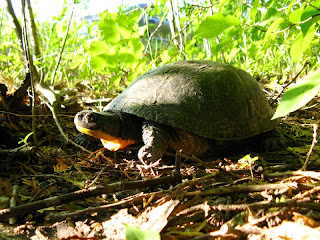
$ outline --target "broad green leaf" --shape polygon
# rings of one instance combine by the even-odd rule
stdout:
[[[133,51],[129,48],[128,47],[124,47],[120,49],[118,53],[119,59],[120,57],[120,62],[126,63],[125,66],[130,68],[130,66],[129,65],[135,61],[135,55]]]
[[[195,34],[201,37],[208,38],[213,38],[217,36],[225,30],[230,27],[239,24],[239,21],[234,17],[230,15],[225,16],[225,15],[221,13],[220,13],[215,14],[215,15],[207,17],[200,25],[197,30]]]
[[[117,24],[114,20],[106,18],[101,21],[100,22],[98,26],[105,41],[108,42],[115,43],[119,41],[120,39],[120,32],[118,28]]]
[[[308,21],[300,25],[302,31],[304,35],[306,35],[309,29],[315,22],[319,20],[319,16],[315,16],[320,14],[320,10],[317,10],[320,9],[320,1],[314,1],[313,0],[312,5],[313,6],[309,5],[305,8],[303,13],[301,17],[301,21],[305,21],[308,20]],[[316,9],[317,7],[318,9]],[[313,18],[310,18],[311,17]]]
[[[135,53],[138,53],[139,51],[139,53],[143,51],[145,47],[144,46],[140,40],[139,38],[133,38],[129,40],[128,45]]]
[[[296,2],[296,0],[292,0],[288,6],[287,14],[289,17],[290,11],[291,13],[292,8]]]
[[[130,17],[132,21],[138,23],[141,18],[141,17],[143,13],[143,11],[135,11],[130,13]]]
[[[99,56],[93,56],[90,61],[91,67],[95,70],[99,72],[100,72],[105,68],[106,64],[106,63],[103,57],[102,57],[98,55]]]
[[[117,75],[115,75],[110,78],[109,79],[109,83],[112,84],[116,85],[117,87],[119,85],[121,80],[121,76]]]
[[[263,19],[263,21],[270,19],[272,20],[273,19],[277,19],[281,17],[280,13],[277,11],[278,10],[272,7],[268,7],[268,9]]]
[[[132,33],[132,29],[129,28],[125,26],[119,25],[120,34],[123,39],[128,39],[130,38]]]
[[[320,90],[320,69],[312,74],[306,76],[299,80],[296,85],[288,89],[284,94],[282,98],[272,119],[274,119],[285,116],[290,113],[306,105]]]
[[[300,32],[295,38],[295,39],[291,46],[290,53],[292,60],[295,62],[299,60],[301,55],[302,55],[302,50],[303,38],[303,34]]]
[[[106,53],[106,51],[108,48],[107,44],[103,41],[94,41],[90,44],[89,51],[92,56],[100,55]]]
[[[134,227],[129,225],[126,225],[126,240],[160,240],[160,234],[149,230],[146,230],[144,231],[139,228]]]
[[[274,33],[273,33],[279,26],[284,20],[282,19],[284,18],[280,18],[276,20],[271,24],[266,33],[265,38],[267,41],[271,38],[269,37],[272,37],[276,34]]]
[[[219,9],[220,9],[231,0],[219,0]]]
[[[250,18],[252,22],[255,22],[255,18],[257,11],[257,9],[259,4],[259,0],[254,0],[252,10],[251,8]]]
[[[304,11],[304,9],[302,8],[300,8],[295,10],[289,14],[289,21],[293,23],[297,23],[301,21],[301,17]]]
[[[310,28],[305,36],[301,33],[297,36],[295,40],[292,44],[290,51],[290,55],[291,55],[293,61],[296,62],[300,60],[300,58],[305,50],[309,47],[311,43],[313,38],[316,31],[315,27],[314,26]]]

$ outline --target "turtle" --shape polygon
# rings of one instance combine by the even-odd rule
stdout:
[[[84,110],[76,114],[74,122],[78,131],[101,139],[104,147],[114,152],[133,144],[142,143],[142,147],[138,150],[138,159],[145,161],[155,161],[162,158],[166,150],[178,150],[187,155],[200,155],[208,151],[215,151],[212,147],[218,142],[235,142],[270,133],[276,130],[279,120],[271,120],[273,112],[260,85],[248,72],[228,64],[205,60],[186,60],[167,64],[144,73],[137,78],[120,94],[104,107],[103,112],[96,112],[88,110]]]

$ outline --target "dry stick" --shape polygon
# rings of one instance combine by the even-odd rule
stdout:
[[[215,195],[230,194],[248,192],[259,192],[267,190],[284,190],[289,189],[291,185],[289,184],[285,184],[281,183],[283,184],[273,184],[253,185],[249,185],[245,186],[241,185],[237,185],[228,187],[218,187],[213,189],[207,190],[199,190],[185,193],[185,196],[190,196],[211,195]],[[309,187],[304,185],[300,185],[303,189],[309,189],[315,186],[311,186]],[[294,187],[296,186],[291,186]]]
[[[168,176],[164,177],[146,180],[142,180],[123,182],[119,182],[102,186],[93,187],[86,189],[80,190],[70,193],[59,196],[52,197],[18,206],[13,208],[4,209],[0,210],[0,220],[3,221],[8,219],[14,216],[19,216],[31,213],[34,211],[53,206],[57,206],[63,203],[69,202],[85,198],[97,196],[104,194],[113,193],[120,191],[138,189],[166,184],[170,184],[171,185],[181,181],[181,176]]]
[[[307,157],[305,162],[302,168],[302,170],[307,170],[308,163],[309,161],[314,148],[317,142],[317,135],[318,125],[316,124],[312,124],[313,128],[313,140],[309,150],[307,154]]]
[[[18,38],[19,42],[20,48],[23,49],[22,42],[22,30],[19,22],[14,11],[11,0],[6,0],[7,6],[7,10],[12,19],[13,22],[15,27],[14,29]]]
[[[32,115],[34,116],[36,115],[35,100],[35,85],[34,76],[37,75],[34,71],[35,69],[33,63],[32,55],[30,54],[30,50],[29,46],[27,28],[26,24],[25,7],[25,0],[21,0],[22,7],[23,23],[22,31],[23,40],[22,38],[23,46],[25,51],[26,57],[29,67],[31,81],[32,97]],[[37,144],[36,123],[36,118],[32,116],[32,122],[33,140],[36,145]]]
[[[298,170],[300,171],[289,171],[283,172],[267,173],[268,172],[264,173],[265,180],[267,178],[283,177],[286,176],[303,176],[312,178],[318,180],[320,180],[320,172],[310,171],[302,171]]]
[[[131,196],[114,203],[109,204],[96,207],[86,208],[88,209],[80,210],[75,212],[62,214],[53,214],[49,215],[48,220],[51,221],[59,221],[63,220],[67,218],[72,218],[86,214],[94,212],[99,212],[103,210],[109,209],[124,208],[130,206],[132,206],[132,204],[136,204],[143,201],[143,199],[147,199],[154,196],[154,200],[158,199],[162,197],[171,192],[172,192],[173,189],[169,189],[167,190],[149,193],[145,193],[134,196]]]
[[[51,221],[59,221],[67,218],[68,217],[73,217],[85,214],[92,212],[99,212],[99,211],[112,208],[125,207],[129,204],[131,204],[135,202],[140,201],[146,198],[154,197],[154,200],[164,196],[168,193],[172,192],[177,189],[182,188],[180,187],[186,184],[179,184],[172,188],[167,190],[149,193],[140,194],[136,196],[132,197],[132,196],[123,199],[116,203],[113,203],[102,206],[90,208],[71,213],[55,215],[51,215],[50,218]],[[177,179],[181,179],[181,175],[180,171],[181,165],[181,150],[176,152],[175,168],[174,175]]]
[[[34,16],[30,0],[26,0],[30,19],[30,23],[32,34],[34,46],[34,52],[36,57],[38,58],[40,55],[41,54],[39,46],[39,36],[37,32],[37,29],[35,23]]]
[[[180,212],[177,216],[186,215],[188,215],[197,211],[201,210],[210,214],[210,212],[215,211],[243,211],[248,209],[248,208],[252,210],[265,209],[278,207],[305,208],[316,210],[320,210],[320,204],[316,202],[297,201],[295,200],[288,200],[284,202],[273,202],[265,201],[248,204],[235,204],[225,205],[221,204],[215,205],[208,205],[208,203],[204,203],[194,206],[191,207]],[[209,208],[209,213],[208,211]]]
[[[300,70],[295,76],[292,80],[285,85],[282,90],[271,103],[271,105],[275,104],[275,103],[278,99],[279,98],[281,97],[284,92],[289,86],[290,85],[293,83],[295,83],[298,77],[304,69],[309,63],[310,62],[306,61]]]

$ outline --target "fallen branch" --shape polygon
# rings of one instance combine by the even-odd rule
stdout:
[[[284,202],[273,202],[265,201],[247,204],[227,204],[209,205],[207,202],[193,206],[187,209],[183,210],[177,214],[177,218],[183,215],[189,215],[194,213],[195,212],[202,211],[206,213],[208,215],[212,214],[213,211],[244,211],[248,209],[253,210],[265,209],[274,208],[286,207],[289,208],[305,208],[315,210],[319,210],[320,208],[320,204],[316,202],[311,202],[291,200],[288,200]]]
[[[97,196],[104,194],[113,193],[126,190],[131,190],[144,188],[148,187],[157,186],[165,184],[166,185],[170,184],[171,185],[181,181],[181,176],[168,176],[146,180],[141,180],[126,182],[119,182],[102,186],[93,187],[58,196],[52,197],[26,204],[11,208],[5,209],[0,210],[0,221],[5,221],[12,217],[17,216],[28,214],[41,209],[60,205],[64,203],[85,198]]]
[[[185,196],[216,195],[232,194],[236,193],[253,192],[261,192],[267,190],[286,190],[290,188],[294,188],[297,186],[290,186],[290,184],[285,184],[281,183],[283,184],[273,184],[253,185],[238,185],[227,187],[219,187],[208,190],[202,191],[204,190],[199,190],[191,192],[187,192],[186,191]],[[300,187],[311,189],[313,187],[308,188],[308,186],[302,185]]]
[[[46,218],[48,221],[55,222],[63,220],[68,218],[72,218],[94,212],[100,212],[107,209],[113,209],[124,208],[130,206],[135,205],[141,202],[143,202],[143,199],[148,199],[152,197],[153,200],[156,200],[162,197],[171,192],[172,192],[172,189],[168,189],[170,190],[166,190],[155,192],[139,194],[134,196],[130,196],[121,200],[117,202],[100,206],[96,207],[91,207],[86,209],[64,214],[51,214],[47,217]]]

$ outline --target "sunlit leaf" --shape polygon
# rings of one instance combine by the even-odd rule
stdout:
[[[146,230],[144,231],[139,228],[128,225],[126,225],[126,240],[160,240],[160,234],[149,230]]]
[[[219,5],[220,9],[226,4],[231,1],[229,0],[219,0]]]
[[[106,65],[106,63],[103,57],[102,57],[98,55],[99,56],[93,56],[91,59],[90,63],[92,68],[99,72],[100,71],[104,69]]]
[[[302,8],[300,8],[295,10],[289,14],[289,21],[293,23],[296,23],[301,21],[301,17],[304,11],[304,9]]]
[[[296,0],[292,0],[288,6],[287,15],[289,15],[292,10],[292,8],[296,2]]]
[[[254,0],[252,10],[251,8],[250,17],[251,21],[254,22],[255,20],[256,12],[257,14],[257,9],[259,4],[259,0]]]
[[[126,47],[122,48],[121,48],[118,54],[119,57],[121,62],[125,62],[127,64],[133,63],[135,60],[135,55],[131,49]]]
[[[143,13],[143,11],[133,11],[135,12],[131,12],[130,15],[130,19],[134,22],[138,23],[141,18],[141,17]]]
[[[275,35],[274,31],[278,28],[280,24],[284,21],[283,18],[278,18],[280,19],[275,20],[270,26],[267,31],[265,36],[265,40],[266,38],[267,40],[274,35]]]
[[[105,18],[104,20],[100,21],[99,26],[98,24],[100,30],[103,37],[106,42],[110,42],[114,43],[119,41],[120,39],[120,32],[118,28],[117,24],[114,20]]]
[[[143,51],[145,47],[144,46],[140,40],[141,39],[135,38],[131,39],[130,39],[128,43],[128,46],[134,51],[132,52],[138,53],[136,52],[141,52]]]
[[[300,25],[302,33],[305,35],[306,35],[309,30],[314,23],[319,20],[320,16],[319,18],[320,11],[317,9],[320,9],[320,1],[313,1],[312,4],[312,6],[309,5],[305,8],[301,17],[301,21],[306,21],[306,22]]]
[[[320,69],[314,73],[306,76],[299,80],[297,84],[286,91],[282,98],[280,103],[272,119],[274,119],[285,116],[290,113],[306,105],[320,90]]]
[[[90,44],[89,51],[92,56],[100,55],[106,53],[106,49],[108,49],[108,48],[107,44],[103,41],[94,41]]]
[[[290,53],[291,56],[293,61],[295,62],[299,61],[304,51],[309,47],[311,43],[313,38],[316,31],[315,26],[311,27],[305,36],[301,33],[298,35],[294,41],[291,46]]]
[[[196,35],[206,38],[212,38],[217,36],[225,30],[230,27],[239,24],[239,21],[234,17],[230,15],[225,16],[225,15],[221,13],[220,13],[215,14],[215,15],[207,17],[200,25],[196,31]]]
[[[282,17],[280,13],[277,11],[278,10],[272,7],[268,7],[268,9],[263,19],[264,21],[270,19],[270,20],[277,19]]]

